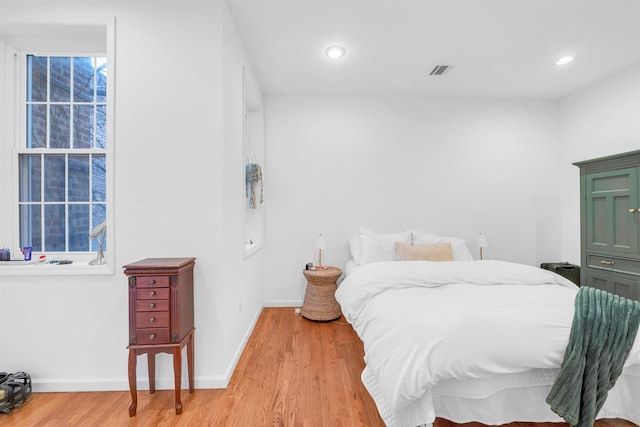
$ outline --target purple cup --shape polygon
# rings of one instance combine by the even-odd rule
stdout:
[[[24,247],[23,250],[24,260],[26,261],[30,261],[32,258],[32,247]]]

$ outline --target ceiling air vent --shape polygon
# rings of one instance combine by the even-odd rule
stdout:
[[[448,72],[454,66],[450,65],[436,65],[433,69],[429,74],[429,75],[436,76],[441,76]]]

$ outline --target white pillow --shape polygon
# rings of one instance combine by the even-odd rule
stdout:
[[[348,239],[349,245],[350,245],[350,249],[351,257],[355,265],[359,265],[361,262],[361,249],[362,245],[360,237],[354,237],[356,238],[352,238]]]
[[[407,244],[411,244],[411,232],[407,230],[399,233],[381,234],[373,232],[362,227],[360,227],[361,236],[360,237],[361,248],[360,253],[360,264],[366,264],[374,262],[389,261],[396,261],[396,254],[395,243],[398,242]]]
[[[473,261],[474,259],[469,249],[467,241],[463,239],[452,237],[435,236],[430,233],[426,233],[415,230],[411,230],[412,238],[413,245],[424,245],[436,243],[444,243],[446,242],[451,243],[454,261]]]
[[[410,229],[408,229],[412,234],[412,243],[413,245],[420,244],[413,241],[415,235],[419,236],[419,238],[424,240],[430,238],[437,238],[437,234],[432,232],[428,232]]]
[[[366,235],[364,236],[375,237],[380,237],[391,236],[396,234],[400,234],[402,232],[395,233],[391,233],[387,234],[379,233],[372,231],[364,227],[360,226],[358,229],[361,236]]]

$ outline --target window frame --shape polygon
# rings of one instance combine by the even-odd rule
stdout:
[[[87,275],[114,274],[115,246],[113,227],[114,194],[115,90],[115,18],[111,18],[106,25],[106,50],[71,46],[61,50],[54,44],[60,45],[59,40],[51,46],[44,45],[35,49],[28,44],[22,45],[9,42],[5,44],[5,68],[8,74],[5,82],[0,82],[4,85],[5,92],[11,100],[5,103],[7,117],[4,123],[12,129],[0,135],[0,152],[11,154],[11,170],[0,175],[0,179],[9,179],[12,195],[3,199],[10,202],[10,212],[4,212],[6,233],[0,235],[10,237],[10,242],[0,242],[0,245],[9,247],[13,252],[18,250],[20,240],[19,189],[19,158],[21,154],[105,154],[106,180],[106,240],[108,244],[104,253],[106,264],[100,265],[89,265],[90,261],[96,258],[98,251],[76,252],[44,252],[33,253],[33,263],[23,263],[0,264],[0,276],[59,275]],[[26,55],[57,56],[90,56],[107,57],[106,129],[106,149],[93,148],[75,149],[71,148],[55,149],[48,148],[40,149],[26,148]],[[61,265],[50,265],[49,260],[72,260],[73,264]],[[45,262],[36,262],[42,253],[47,256]],[[4,227],[0,223],[0,231]]]

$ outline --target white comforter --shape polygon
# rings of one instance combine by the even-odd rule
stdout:
[[[549,271],[534,267],[498,261],[446,262],[410,261],[374,263],[359,267],[341,283],[335,295],[346,318],[352,325],[364,343],[366,366],[363,379],[388,425],[405,424],[397,420],[408,419],[412,422],[431,423],[435,417],[431,395],[432,387],[444,381],[487,378],[539,369],[552,369],[560,367],[569,336],[574,310],[574,299],[578,288],[570,281]],[[640,362],[640,340],[637,340],[625,366]],[[412,411],[419,415],[406,418],[399,414]]]

